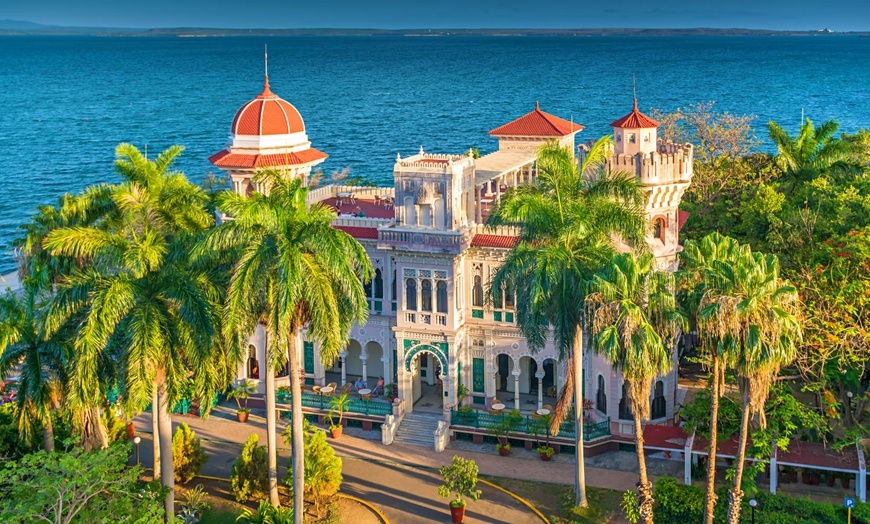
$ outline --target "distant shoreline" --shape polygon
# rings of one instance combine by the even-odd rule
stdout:
[[[826,30],[800,31],[781,30],[698,28],[672,29],[615,28],[541,29],[398,29],[394,30],[376,29],[308,28],[286,29],[248,29],[192,28],[187,27],[147,29],[125,28],[57,27],[47,26],[20,28],[0,25],[0,36],[68,36],[73,35],[94,36],[161,37],[171,36],[180,37],[245,37],[315,36],[334,37],[362,36],[427,37],[459,37],[466,36],[511,37],[547,36],[558,37],[659,36],[778,36],[824,37],[847,36],[870,37],[870,31],[836,32]]]

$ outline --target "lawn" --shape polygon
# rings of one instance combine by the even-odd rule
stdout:
[[[573,507],[573,490],[572,486],[486,476],[481,477],[514,493],[530,502],[554,524],[627,524],[620,508],[622,493],[617,491],[591,487],[587,488],[589,508],[579,509]]]

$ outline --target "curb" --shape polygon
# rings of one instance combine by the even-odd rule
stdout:
[[[503,492],[509,495],[527,507],[541,519],[546,524],[550,524],[550,522],[536,507],[526,500],[518,495],[502,487],[480,478],[477,481],[479,482]]]
[[[384,514],[377,508],[373,505],[362,499],[348,495],[337,493],[336,496],[344,498],[350,500],[354,501],[363,505],[372,511],[376,514],[383,524],[390,524],[390,522]]]

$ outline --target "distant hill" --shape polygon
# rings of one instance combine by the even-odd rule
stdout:
[[[170,28],[121,28],[53,26],[24,21],[5,19],[0,21],[0,34],[45,34],[58,35],[69,34],[143,36],[179,36],[183,37],[202,36],[388,36],[429,36],[434,37],[465,36],[632,36],[800,36],[837,35],[870,36],[870,32],[835,33],[828,30],[806,31],[792,31],[727,28],[693,28],[671,29],[649,28],[591,28],[559,29],[534,28],[428,29],[323,28],[257,29],[180,27]]]
[[[46,25],[31,22],[7,19],[0,19],[0,30],[7,30],[28,31],[44,29],[51,27]]]

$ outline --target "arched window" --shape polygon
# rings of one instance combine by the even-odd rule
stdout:
[[[653,219],[653,236],[657,239],[664,243],[665,241],[665,235],[667,227],[667,223],[666,218],[662,216],[659,216]]]
[[[432,284],[430,280],[421,280],[421,311],[432,312]]]
[[[260,378],[259,363],[257,359],[257,353],[255,345],[249,345],[248,352],[248,378],[258,379]]]
[[[438,281],[436,284],[436,305],[438,313],[448,313],[447,286],[447,281]]]
[[[406,281],[406,286],[405,309],[412,311],[416,311],[417,307],[417,288],[416,279],[408,278]]]
[[[391,286],[391,299],[394,303],[395,302],[397,298],[396,285],[397,271],[395,268],[392,273]]]
[[[513,287],[510,283],[505,284],[504,301],[504,309],[513,309],[515,306],[515,295]]]
[[[405,224],[411,226],[417,225],[416,211],[413,198],[409,196],[410,197],[405,197],[403,204],[405,209]]]
[[[483,307],[483,292],[482,281],[481,276],[478,275],[473,277],[472,302],[473,307]]]
[[[372,296],[372,281],[370,280],[366,282],[363,282],[364,292],[366,296],[366,297],[371,298]]]
[[[596,405],[596,409],[602,413],[606,413],[607,409],[607,404],[605,388],[605,380],[603,376],[599,374],[597,384]]]
[[[622,397],[619,403],[619,418],[625,420],[633,420],[633,413],[631,409],[630,402],[627,396],[627,382],[624,381],[622,385]]]
[[[664,394],[664,386],[663,381],[656,381],[654,389],[654,397],[651,406],[651,419],[658,419],[666,417],[666,400]]]
[[[383,282],[382,273],[380,269],[376,269],[374,280],[374,298],[379,299],[383,299]]]

